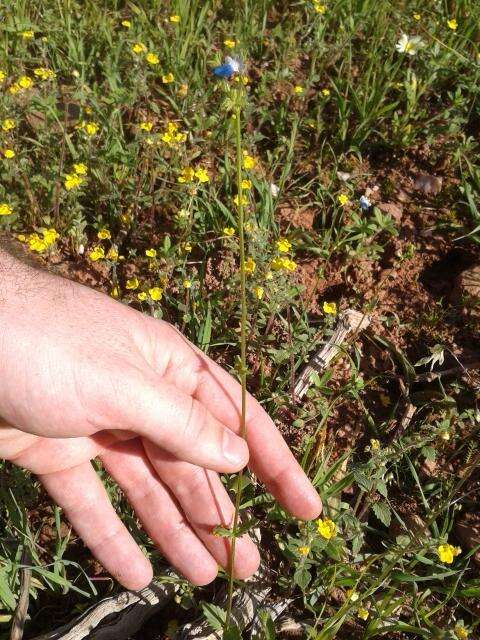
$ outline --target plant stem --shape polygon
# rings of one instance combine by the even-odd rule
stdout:
[[[238,100],[235,108],[236,140],[236,161],[238,208],[239,253],[240,267],[240,303],[241,307],[240,328],[240,370],[241,392],[241,409],[240,434],[242,438],[246,439],[246,380],[247,376],[246,359],[247,308],[246,289],[245,254],[244,219],[244,214],[242,188],[242,149],[241,126],[241,107]],[[233,526],[233,534],[230,551],[228,595],[225,627],[226,631],[230,624],[232,609],[234,578],[234,569],[236,542],[242,491],[243,469],[238,473]]]

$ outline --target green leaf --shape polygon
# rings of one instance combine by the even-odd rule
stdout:
[[[391,511],[389,505],[384,501],[380,501],[373,504],[372,508],[375,515],[380,521],[384,526],[389,527],[391,520]]]
[[[222,630],[226,620],[226,612],[220,607],[216,605],[211,603],[203,602],[201,605],[203,613],[207,621],[210,626],[214,631],[218,631]]]
[[[295,572],[294,577],[294,582],[303,590],[305,590],[309,583],[311,579],[311,574],[305,566],[299,566]]]

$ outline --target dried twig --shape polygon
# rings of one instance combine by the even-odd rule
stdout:
[[[364,314],[348,308],[347,310],[340,313],[333,333],[329,340],[316,352],[309,363],[305,367],[297,379],[294,390],[294,394],[297,399],[301,399],[305,394],[311,384],[311,377],[313,373],[320,373],[327,368],[331,360],[341,351],[343,343],[353,334],[357,334],[366,329],[370,323],[370,318]]]
[[[20,594],[19,598],[13,619],[10,636],[10,640],[22,640],[25,623],[28,611],[29,601],[29,592],[32,572],[30,567],[26,565],[29,559],[28,551],[24,549],[22,556],[21,562],[24,566],[19,570],[21,575],[20,582]]]

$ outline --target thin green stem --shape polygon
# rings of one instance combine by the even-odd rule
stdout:
[[[247,313],[246,286],[245,255],[244,214],[242,188],[242,149],[241,126],[241,107],[238,100],[235,108],[236,140],[236,162],[238,206],[239,255],[240,265],[240,303],[241,307],[240,328],[240,370],[241,392],[241,411],[240,434],[242,438],[246,439],[246,380],[247,376],[246,359]],[[233,526],[233,534],[230,553],[228,595],[225,627],[226,631],[230,624],[232,608],[234,581],[234,568],[237,532],[238,529],[243,480],[243,470],[238,473]]]

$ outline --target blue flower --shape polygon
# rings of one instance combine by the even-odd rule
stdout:
[[[360,207],[363,210],[367,210],[372,206],[371,203],[371,202],[367,196],[363,195],[364,196],[361,196],[359,201]]]
[[[224,63],[218,66],[213,69],[213,73],[218,77],[228,79],[236,73],[240,72],[243,66],[241,62],[229,56],[227,56]]]

